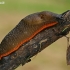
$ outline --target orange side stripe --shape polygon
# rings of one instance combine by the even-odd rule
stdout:
[[[22,41],[13,49],[8,52],[1,55],[0,54],[0,59],[5,56],[6,56],[19,49],[21,45],[30,40],[35,36],[41,31],[46,28],[53,26],[57,24],[57,22],[52,22],[54,23],[50,23],[43,26],[37,31],[34,33],[28,38]]]

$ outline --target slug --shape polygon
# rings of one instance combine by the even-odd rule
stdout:
[[[57,24],[58,24],[57,18],[60,18],[60,15],[47,11],[42,11],[44,12],[38,12],[27,16],[20,21],[18,25],[16,25],[16,27],[7,34],[2,41],[0,45],[0,59],[11,54],[13,52],[14,52],[19,49],[22,45],[30,40],[34,37],[40,32],[46,28],[51,27]]]

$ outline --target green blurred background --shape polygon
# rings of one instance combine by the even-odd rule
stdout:
[[[1,41],[8,32],[16,26],[21,19],[30,14],[33,13],[41,11],[46,11],[46,10],[60,14],[65,11],[70,9],[70,0],[0,0],[0,43]],[[67,66],[66,61],[66,56],[67,42],[65,37],[64,37],[60,39],[51,45],[47,48],[45,49],[35,57],[33,57],[31,62],[26,64],[23,66],[20,65],[16,70],[70,70],[70,66]],[[1,4],[1,2],[4,2],[4,4]]]

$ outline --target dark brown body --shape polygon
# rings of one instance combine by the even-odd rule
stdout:
[[[21,20],[17,26],[5,36],[5,37],[2,41],[0,45],[0,58],[1,58],[10,54],[15,51],[23,44],[31,39],[30,37],[36,32],[38,33],[37,30],[41,30],[39,29],[45,26],[43,25],[46,25],[47,23],[47,25],[54,22],[56,23],[57,22],[57,18],[60,18],[60,15],[56,14],[46,11],[42,12],[40,12],[32,14],[28,16]],[[51,26],[53,26],[52,24]]]

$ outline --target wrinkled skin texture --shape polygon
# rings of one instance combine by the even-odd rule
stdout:
[[[28,16],[21,20],[17,26],[12,30],[8,33],[2,41],[0,45],[0,58],[1,58],[8,55],[13,52],[17,50],[17,48],[18,50],[20,46],[21,47],[23,43],[27,42],[28,41],[22,42],[23,41],[27,39],[34,33],[38,30],[43,26],[47,24],[54,23],[52,22],[57,22],[57,19],[60,19],[61,16],[57,14],[51,12],[45,11],[42,12],[40,12],[32,14]]]

